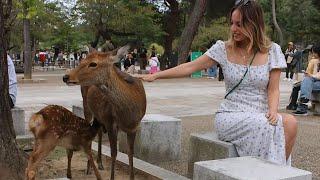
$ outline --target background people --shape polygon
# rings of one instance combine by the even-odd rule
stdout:
[[[288,45],[288,47],[285,52],[285,56],[287,65],[286,72],[286,78],[283,80],[293,81],[294,69],[296,65],[297,61],[293,61],[294,59],[294,55],[296,51],[296,50],[294,46],[293,42],[289,42]]]
[[[9,55],[7,55],[8,67],[9,84],[9,90],[10,100],[9,105],[10,103],[10,108],[12,108],[14,107],[16,103],[17,93],[17,79],[15,69],[15,67],[13,62]]]
[[[297,107],[297,111],[294,112],[295,115],[307,115],[308,107],[309,106],[305,103],[308,103],[311,97],[311,94],[313,90],[320,90],[320,62],[320,45],[319,43],[315,45],[312,47],[313,57],[309,64],[311,67],[308,69],[312,69],[314,71],[311,73],[307,71],[305,74],[305,77],[301,83],[301,89],[299,98],[299,102]]]

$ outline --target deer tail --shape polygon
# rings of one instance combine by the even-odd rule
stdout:
[[[29,130],[36,136],[43,125],[44,118],[43,117],[41,114],[33,114],[30,119],[29,122]]]

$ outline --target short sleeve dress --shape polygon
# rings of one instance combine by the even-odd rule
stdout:
[[[215,128],[218,134],[219,140],[230,142],[234,144],[240,156],[257,156],[270,161],[283,165],[287,164],[285,153],[285,143],[284,130],[281,116],[279,115],[277,126],[271,126],[265,116],[268,111],[267,87],[269,82],[269,72],[273,69],[278,69],[285,68],[286,66],[285,58],[279,45],[273,42],[268,53],[268,60],[266,64],[257,66],[250,66],[247,75],[238,87],[223,100],[215,116]],[[224,78],[227,93],[239,82],[246,70],[248,66],[233,63],[228,60],[225,42],[221,41],[218,41],[204,54],[220,64],[224,73]]]

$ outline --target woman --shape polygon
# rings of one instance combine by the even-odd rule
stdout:
[[[219,139],[230,142],[234,144],[240,156],[257,156],[274,162],[280,164],[286,164],[292,151],[293,146],[295,142],[297,128],[296,119],[291,115],[282,113],[278,114],[280,69],[286,67],[286,61],[279,45],[270,42],[265,35],[265,28],[262,9],[257,2],[248,0],[241,0],[232,9],[230,13],[230,25],[231,37],[227,42],[217,41],[205,54],[198,58],[198,60],[183,64],[171,69],[150,75],[140,77],[146,81],[153,81],[160,78],[173,78],[186,76],[193,72],[208,68],[218,63],[221,65],[224,73],[227,94],[216,114],[215,121],[215,127],[217,131]]]

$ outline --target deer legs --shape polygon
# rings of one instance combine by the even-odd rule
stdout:
[[[118,129],[116,125],[117,124],[113,124],[113,125],[110,126],[112,127],[108,127],[108,131],[107,129],[110,144],[111,152],[111,175],[110,179],[113,180],[114,180],[115,169],[115,165],[117,153],[117,137]]]
[[[134,174],[133,161],[134,148],[134,144],[136,133],[136,132],[132,133],[127,133],[127,142],[129,150],[128,154],[129,162],[130,179],[131,180],[135,179],[134,178]]]
[[[101,153],[102,147],[102,138],[103,132],[102,128],[101,128],[98,133],[98,153],[97,160],[98,168],[99,170],[103,170],[104,168],[102,162],[101,155],[102,157],[102,151]]]
[[[73,154],[73,150],[68,149],[66,150],[67,154],[68,162],[67,174],[67,178],[71,179],[72,178],[71,171],[71,161]]]
[[[34,180],[35,178],[36,172],[36,168],[37,166],[40,162],[43,159],[55,148],[56,144],[56,142],[50,141],[41,140],[37,140],[37,142],[35,143],[33,151],[30,156],[28,162],[28,164],[25,175],[27,180]]]
[[[89,144],[88,145],[88,146],[84,148],[85,153],[87,154],[88,160],[89,161],[91,166],[92,166],[95,173],[97,179],[100,180],[102,179],[100,174],[94,163],[94,161],[92,155],[91,147],[91,143]]]

